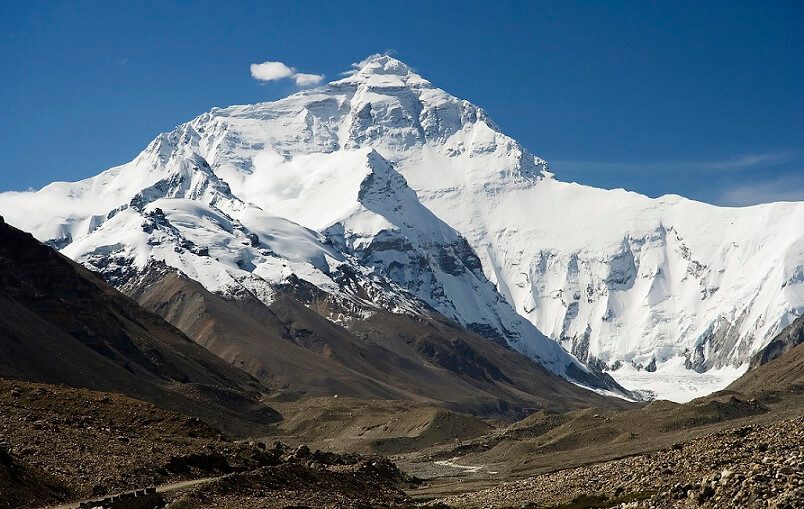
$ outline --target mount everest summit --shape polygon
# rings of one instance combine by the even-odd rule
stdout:
[[[328,303],[315,309],[327,319],[348,329],[382,311],[411,316],[442,316],[487,339],[522,352],[555,373],[597,390],[619,391],[603,369],[628,389],[652,388],[655,396],[682,399],[727,385],[774,336],[804,312],[804,203],[779,203],[727,209],[672,196],[654,199],[621,190],[603,190],[557,180],[543,162],[501,131],[482,109],[440,90],[396,59],[381,54],[367,59],[348,77],[274,102],[214,109],[158,137],[132,161],[80,182],[51,184],[38,191],[0,193],[0,213],[12,224],[104,276],[112,284],[132,294],[155,271],[177,271],[210,292],[232,300],[248,298],[269,306],[285,292],[317,291]],[[693,385],[684,395],[675,390],[680,383]]]

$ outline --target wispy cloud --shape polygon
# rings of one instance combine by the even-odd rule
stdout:
[[[760,154],[752,154],[742,155],[729,160],[709,162],[703,164],[702,168],[706,169],[723,170],[738,170],[761,166],[774,166],[790,162],[797,155],[791,151],[784,151],[784,152]]]
[[[272,81],[276,81],[289,78],[294,80],[297,86],[304,87],[317,85],[323,81],[324,75],[304,73],[297,72],[295,68],[291,67],[280,61],[267,61],[260,63],[251,63],[250,68],[251,75],[254,79],[265,82]]]
[[[775,166],[790,162],[796,157],[796,153],[789,151],[783,152],[739,155],[734,157],[721,160],[645,162],[611,162],[568,160],[556,160],[550,161],[550,166],[558,170],[565,169],[582,172],[621,173],[632,173],[651,174],[678,171],[717,171],[721,172],[745,170],[752,168]]]
[[[804,173],[796,175],[789,175],[770,180],[737,185],[727,189],[715,200],[719,204],[729,206],[741,206],[782,201],[804,201]]]

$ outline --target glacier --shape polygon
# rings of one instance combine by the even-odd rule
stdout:
[[[80,182],[51,184],[36,192],[0,193],[0,215],[121,286],[155,260],[181,271],[212,291],[234,297],[246,291],[269,303],[277,285],[292,275],[314,284],[343,303],[344,314],[330,319],[347,322],[378,307],[404,313],[435,311],[492,340],[508,344],[556,372],[582,383],[590,371],[605,370],[627,388],[651,391],[651,396],[684,400],[721,387],[744,371],[751,356],[804,311],[804,203],[776,203],[738,208],[719,207],[671,195],[655,199],[622,190],[604,190],[558,180],[544,161],[503,133],[481,108],[437,88],[402,62],[387,55],[373,55],[342,79],[272,102],[216,108],[159,136],[133,161]],[[343,270],[358,277],[360,291],[342,285]]]

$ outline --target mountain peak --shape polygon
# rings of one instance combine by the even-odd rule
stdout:
[[[411,68],[401,61],[386,54],[374,54],[355,65],[359,73],[366,74],[386,74],[405,75],[412,72]]]
[[[560,374],[577,362],[538,331],[547,333],[584,361],[618,370],[618,379],[678,398],[732,379],[751,356],[804,310],[802,221],[804,204],[774,204],[748,209],[724,209],[680,199],[654,199],[621,190],[599,190],[553,179],[545,163],[500,130],[480,108],[430,84],[407,65],[392,56],[377,54],[360,61],[344,79],[320,88],[304,90],[278,101],[214,109],[158,138],[133,161],[77,183],[55,183],[35,193],[0,193],[0,214],[122,285],[154,260],[181,271],[211,291],[233,298],[246,292],[269,304],[289,276],[306,281],[345,306],[358,306],[343,315],[347,321],[378,309],[414,309],[418,301],[494,341],[503,341]],[[336,269],[345,263],[360,274],[369,300],[340,280]],[[660,373],[648,382],[639,370],[655,365]],[[682,394],[678,386],[698,387]]]
[[[416,73],[407,65],[401,61],[388,55],[379,53],[371,55],[360,62],[353,64],[354,70],[349,76],[335,83],[367,83],[371,85],[393,84],[391,83],[410,85],[426,85],[430,83]]]

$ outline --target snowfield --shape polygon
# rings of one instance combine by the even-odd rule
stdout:
[[[724,389],[736,379],[746,372],[747,365],[736,367],[730,366],[719,368],[713,368],[703,373],[699,373],[693,370],[685,369],[683,361],[678,357],[666,363],[654,372],[635,369],[632,364],[627,364],[615,372],[610,373],[620,384],[638,393],[645,399],[663,399],[681,403]]]
[[[214,292],[234,296],[245,290],[270,303],[277,284],[294,275],[369,312],[373,306],[416,314],[428,306],[492,340],[505,342],[560,374],[588,373],[580,361],[608,371],[624,386],[680,402],[722,388],[739,375],[751,356],[804,311],[804,203],[777,203],[741,208],[718,207],[670,195],[655,199],[622,190],[604,190],[556,180],[544,162],[499,130],[482,109],[436,88],[400,61],[379,54],[366,60],[348,77],[271,103],[215,108],[153,141],[135,160],[77,183],[55,183],[35,192],[0,194],[0,211],[8,221],[121,284],[152,261],[160,261],[189,275]],[[336,275],[347,266],[370,292],[350,292]]]

